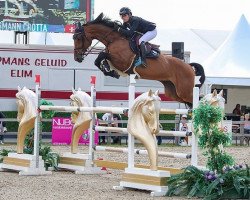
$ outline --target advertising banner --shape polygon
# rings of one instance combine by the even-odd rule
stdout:
[[[74,75],[74,69],[95,69],[94,62],[96,58],[96,54],[91,54],[86,58],[84,63],[77,63],[74,59],[73,47],[57,46],[48,46],[50,47],[33,45],[28,46],[24,45],[1,45],[0,50],[0,74],[5,74],[0,79],[0,88],[17,88],[17,85],[21,87],[25,86],[29,88],[34,88],[34,84],[35,74],[41,74],[41,86],[43,90],[49,89],[52,90],[71,90],[73,85]],[[84,76],[88,77],[84,72]],[[88,73],[92,73],[91,71]]]
[[[69,145],[71,144],[71,140],[73,125],[70,118],[56,117],[55,116],[52,120],[52,145]],[[83,145],[89,144],[89,131],[87,130],[88,131],[84,131],[82,136],[80,137],[79,144],[85,144]],[[98,137],[99,135],[97,131],[95,133],[94,139],[94,143],[97,144],[98,144]]]
[[[81,23],[85,23],[90,20],[93,16],[93,0],[4,0],[0,2],[0,30],[18,31],[41,32],[73,32],[74,30],[73,22],[80,21]]]

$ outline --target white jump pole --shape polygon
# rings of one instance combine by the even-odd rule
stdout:
[[[197,138],[195,134],[195,132],[192,136],[192,151],[191,149],[192,156],[191,161],[191,165],[196,166],[198,165],[198,143]],[[199,89],[198,87],[194,87],[193,90],[193,109],[196,109],[198,107],[199,101]],[[200,84],[199,79],[201,77],[197,76],[195,78],[195,84],[199,84],[199,82]],[[193,124],[193,121],[192,122]]]
[[[134,140],[135,140],[133,135],[132,134],[128,134],[128,168],[134,168]],[[135,83],[136,85],[135,77],[136,75],[134,74],[132,75],[130,75],[129,93],[129,109],[131,109],[133,105],[135,97]],[[130,116],[130,112],[129,110],[129,114]]]
[[[36,75],[36,81],[35,79],[36,86],[35,84],[36,100],[36,117],[34,127],[34,155],[36,160],[35,164],[35,168],[39,168],[39,137],[41,130],[41,123],[40,112],[38,108],[39,108],[39,102],[41,94],[40,91],[40,75]]]
[[[41,105],[40,108],[42,110],[50,110],[64,112],[87,112],[104,113],[109,112],[115,114],[124,114],[124,111],[128,109],[129,108],[113,107],[104,107],[100,106],[96,107],[85,107],[67,106],[53,106]]]
[[[181,137],[192,136],[192,132],[184,131],[169,131],[161,130],[160,129],[159,134],[156,135],[159,136],[172,136]],[[126,135],[128,134],[127,129],[128,128],[112,127],[96,126],[95,127],[95,131],[113,132],[116,132]]]
[[[107,112],[115,114],[124,114],[125,111],[129,109],[125,107],[124,108],[118,107],[106,107],[100,106],[94,107],[85,107],[67,106],[53,106],[41,105],[40,108],[42,110],[49,110],[65,112],[84,112],[107,113]],[[160,109],[160,114],[188,114],[192,112],[192,110],[186,109]]]
[[[160,110],[160,114],[187,114],[187,115],[193,112],[192,111],[190,108],[190,110],[188,109],[167,109],[161,108]]]
[[[95,124],[96,119],[95,118],[95,114],[92,110],[92,119],[90,123],[89,134],[90,138],[89,139],[89,157],[90,157],[89,159],[93,165],[94,156],[94,152],[93,150],[94,144],[94,139],[95,133],[93,128]],[[96,82],[96,78],[95,76],[91,76],[91,101],[92,107],[96,107],[96,90],[95,86]]]
[[[158,154],[159,157],[164,157],[177,158],[181,158],[190,159],[191,157],[191,155],[190,154],[182,153],[169,152],[159,151]],[[111,152],[124,153],[128,153],[128,148],[122,148],[112,147],[96,146],[94,149],[97,151],[104,151]],[[134,149],[133,153],[135,154],[142,155],[148,155],[148,151],[147,150],[139,149]]]

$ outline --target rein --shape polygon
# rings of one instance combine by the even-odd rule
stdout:
[[[84,31],[81,32],[77,33],[74,33],[76,34],[72,37],[75,39],[79,33],[80,34],[82,35],[82,46],[78,48],[75,48],[74,51],[76,51],[78,54],[77,50],[83,49],[84,43],[84,39],[85,39],[89,42],[91,43],[89,39],[89,37],[88,39]],[[83,59],[89,55],[92,51],[93,50],[97,50],[97,48],[95,48],[98,43],[100,43],[99,39],[89,50],[87,50],[83,53],[82,54]],[[101,38],[107,42],[107,44],[106,49],[108,46],[108,45],[112,43],[112,41],[108,41],[107,38],[114,30],[112,30],[109,32],[103,37]],[[102,52],[106,50],[105,49],[103,50],[102,51]]]

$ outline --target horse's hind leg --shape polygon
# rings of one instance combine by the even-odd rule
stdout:
[[[185,101],[178,96],[176,92],[176,89],[174,85],[171,81],[159,81],[164,85],[165,91],[165,95],[171,98],[172,100],[176,100],[176,101],[185,103]]]

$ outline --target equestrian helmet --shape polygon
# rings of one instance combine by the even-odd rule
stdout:
[[[126,15],[124,14],[132,15],[132,14],[131,10],[127,7],[122,7],[119,12],[120,15]]]

